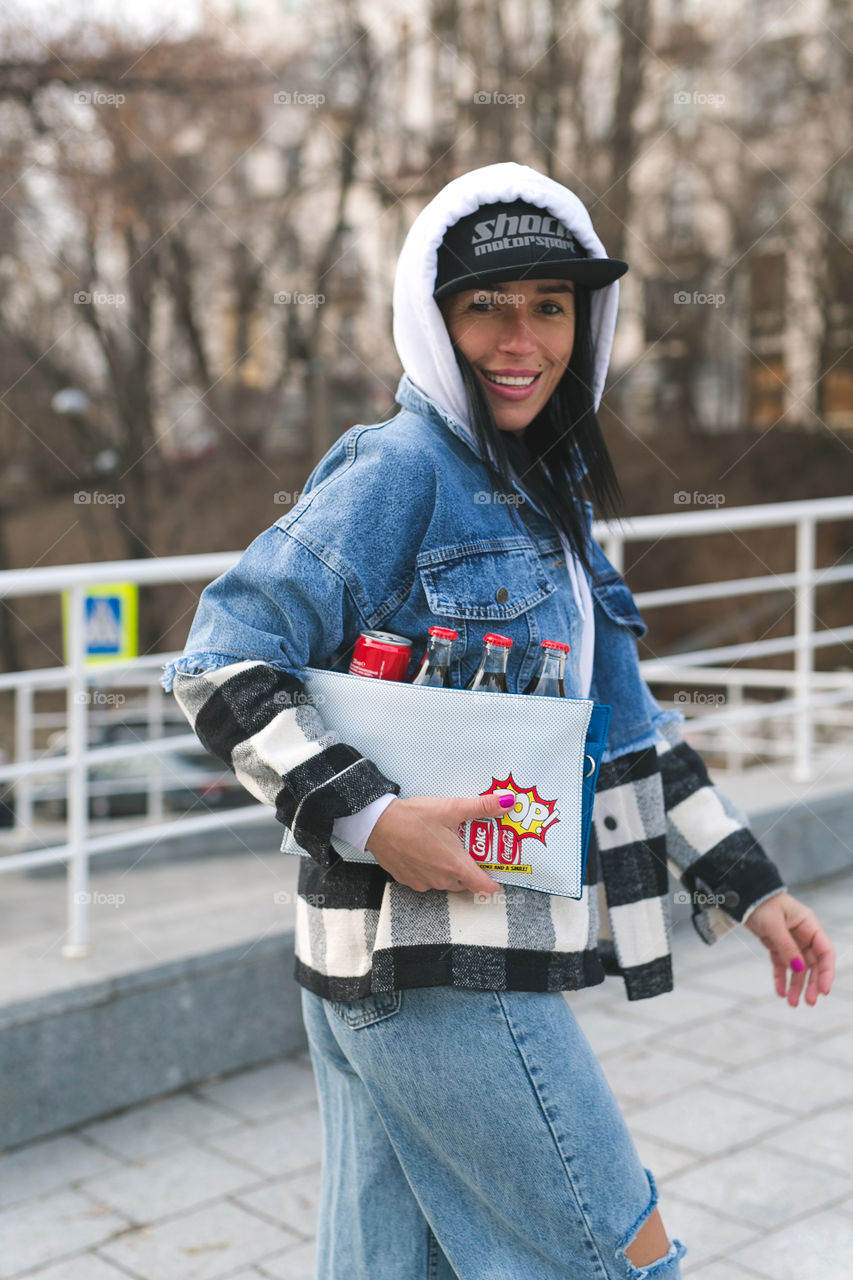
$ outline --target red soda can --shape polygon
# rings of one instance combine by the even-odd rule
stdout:
[[[390,633],[379,631],[367,631],[360,634],[356,642],[349,670],[350,673],[374,678],[402,681],[406,679],[411,657],[412,643],[409,639]]]

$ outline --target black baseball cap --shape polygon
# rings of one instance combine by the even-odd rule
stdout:
[[[556,278],[574,280],[593,289],[598,289],[618,279],[628,270],[628,264],[622,260],[592,257],[558,218],[545,209],[520,200],[483,205],[448,228],[438,251],[434,298],[438,300],[461,291],[510,280]]]

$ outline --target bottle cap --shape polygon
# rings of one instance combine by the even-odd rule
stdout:
[[[570,645],[561,642],[550,640],[544,640],[539,647],[568,653],[570,650]]]
[[[483,642],[507,648],[513,647],[513,639],[496,633],[488,633],[483,636]]]
[[[453,640],[458,639],[458,634],[456,630],[450,628],[446,628],[438,626],[434,626],[429,628],[428,634],[439,638]]]

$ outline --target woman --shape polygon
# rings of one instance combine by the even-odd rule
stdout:
[[[405,372],[396,393],[401,411],[385,423],[351,428],[312,472],[300,504],[253,541],[238,563],[204,590],[184,654],[164,675],[198,736],[278,818],[307,855],[300,868],[295,965],[322,1113],[325,1144],[317,1258],[320,1280],[481,1280],[678,1276],[685,1247],[665,1235],[652,1172],[643,1168],[605,1078],[561,993],[621,974],[630,1000],[671,990],[667,860],[693,898],[693,923],[706,943],[743,924],[770,950],[778,995],[811,1003],[831,988],[834,954],[813,913],[792,897],[732,803],[712,786],[701,760],[680,738],[680,713],[661,709],[638,672],[636,638],[646,631],[627,587],[590,535],[594,501],[605,515],[614,513],[619,490],[596,416],[609,358],[623,263],[607,258],[583,205],[568,189],[524,166],[500,163],[452,181],[416,219],[400,255],[394,291],[394,337]],[[462,847],[455,830],[467,817],[500,815],[500,797],[408,797],[355,749],[327,733],[299,678],[306,666],[346,669],[358,632],[382,627],[413,640],[412,674],[435,623],[459,632],[453,684],[468,684],[486,631],[499,630],[514,639],[507,673],[510,692],[526,687],[542,637],[568,642],[567,693],[611,705],[610,733],[598,784],[583,895],[578,901],[495,884]],[[369,850],[376,863],[342,862],[331,838]]]

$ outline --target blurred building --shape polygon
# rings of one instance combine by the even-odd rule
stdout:
[[[547,170],[586,199],[596,223],[611,212],[607,160],[619,128],[634,133],[623,251],[632,268],[624,280],[612,374],[637,429],[679,425],[706,432],[784,424],[853,430],[853,164],[847,156],[851,17],[831,0],[808,0],[784,9],[763,2],[745,9],[731,0],[653,0],[639,65],[643,84],[628,121],[615,119],[615,105],[631,73],[619,20],[601,3],[566,5],[505,0],[498,14],[481,0],[393,0],[361,7],[362,33],[345,24],[343,7],[328,0],[205,0],[203,24],[223,38],[250,48],[262,59],[277,50],[298,54],[299,76],[290,76],[264,114],[260,138],[239,165],[246,190],[284,196],[297,185],[309,192],[288,214],[299,229],[294,244],[327,236],[335,216],[334,173],[348,129],[358,115],[355,171],[339,241],[320,278],[307,278],[297,252],[285,290],[322,295],[317,352],[330,397],[333,432],[390,401],[398,370],[390,338],[390,298],[395,257],[415,213],[449,178],[479,164],[510,158]],[[280,355],[261,318],[258,341],[239,376],[259,384]],[[285,322],[285,356],[299,350],[302,316],[296,311]],[[362,54],[379,67],[367,81]]]

